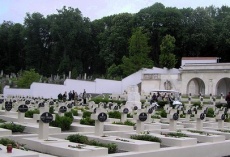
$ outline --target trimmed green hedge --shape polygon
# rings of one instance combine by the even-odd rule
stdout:
[[[141,135],[134,135],[130,136],[131,139],[142,140],[144,141],[157,142],[161,143],[161,139],[157,137],[145,134]]]
[[[0,124],[0,128],[9,129],[7,130],[12,130],[12,132],[23,132],[25,128],[25,126],[20,125],[12,123],[3,123],[5,124]]]
[[[104,147],[108,148],[108,152],[109,154],[117,152],[117,145],[113,143],[106,144],[93,140],[89,140],[88,137],[84,136],[85,135],[76,134],[75,135],[71,135],[67,137],[67,141],[68,139],[71,143],[72,142],[83,144],[96,146],[103,147]]]

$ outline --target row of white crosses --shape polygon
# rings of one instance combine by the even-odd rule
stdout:
[[[111,105],[110,108],[114,110],[118,110],[121,114],[121,122],[125,122],[127,119],[127,114],[131,112],[133,113],[134,117],[135,120],[137,121],[136,126],[136,132],[139,133],[143,132],[144,130],[144,123],[147,119],[151,118],[151,114],[153,114],[155,108],[151,106],[150,106],[145,109],[139,109],[135,106],[131,109],[126,106],[127,105],[122,105],[119,109],[116,103],[112,105],[112,103],[108,103],[107,105]],[[90,102],[89,104],[90,106],[90,110],[92,113],[90,118],[95,120],[95,135],[100,136],[104,135],[103,134],[104,122],[106,122],[108,118],[107,112],[108,112],[106,105],[102,103],[96,104],[94,102]],[[133,112],[129,110],[134,110]]]

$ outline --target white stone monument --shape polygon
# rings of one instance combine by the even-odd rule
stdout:
[[[130,85],[132,86],[129,86],[127,92],[128,90],[128,96],[127,101],[125,105],[130,109],[134,108],[134,106],[137,106],[139,110],[140,109],[141,109],[140,95],[138,91],[138,86],[134,85]]]

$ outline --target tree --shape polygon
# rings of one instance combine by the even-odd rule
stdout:
[[[22,77],[19,77],[17,84],[19,88],[30,88],[30,85],[34,82],[38,82],[41,76],[37,73],[36,73],[34,69],[30,69],[30,70],[23,71],[22,75],[20,76]]]
[[[153,62],[148,56],[150,52],[151,48],[148,45],[148,38],[147,34],[142,33],[142,29],[140,28],[138,28],[134,30],[132,35],[129,41],[129,57],[124,56],[122,59],[121,69],[123,70],[123,75],[126,76],[127,76],[141,69],[142,68],[152,68],[153,64]]]
[[[176,42],[175,38],[169,35],[166,35],[163,39],[161,44],[160,47],[161,55],[160,53],[159,59],[160,67],[165,67],[169,69],[174,68],[176,64],[177,60],[176,61],[176,57],[173,53],[175,48],[175,40]]]

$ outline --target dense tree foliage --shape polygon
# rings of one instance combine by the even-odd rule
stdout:
[[[173,53],[175,48],[175,42],[176,42],[175,38],[169,35],[167,35],[163,38],[162,42],[160,46],[160,50],[161,52],[159,57],[159,61],[160,67],[164,68],[165,67],[169,69],[171,69],[175,67],[176,63],[177,62],[176,57]]]
[[[40,74],[44,76],[49,76],[53,74],[63,74],[68,75],[69,70],[73,73],[72,78],[75,78],[86,73],[95,77],[118,78],[124,77],[144,67],[158,66],[166,66],[167,68],[180,67],[180,61],[175,65],[176,58],[179,61],[182,57],[199,56],[203,57],[208,56],[221,57],[221,62],[230,62],[230,7],[224,6],[219,8],[212,6],[204,8],[199,7],[195,9],[189,8],[177,9],[179,8],[166,7],[160,3],[156,3],[151,6],[143,9],[135,14],[124,13],[105,17],[92,21],[88,18],[83,16],[78,8],[64,7],[55,13],[46,17],[39,13],[26,14],[25,19],[23,24],[13,23],[9,21],[4,21],[0,26],[0,66],[4,73],[8,74],[12,72],[16,73],[21,70],[35,69]],[[166,35],[169,35],[175,39],[172,51],[170,45],[163,45]],[[166,60],[175,57],[174,62],[170,63]]]
[[[31,70],[27,70],[23,71],[22,75],[20,76],[17,83],[18,85],[18,87],[23,88],[30,88],[30,85],[34,82],[39,82],[39,80],[41,76],[36,72],[35,71],[34,69],[29,69]]]

